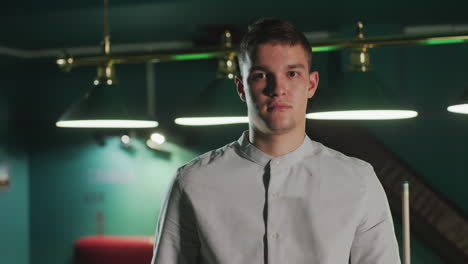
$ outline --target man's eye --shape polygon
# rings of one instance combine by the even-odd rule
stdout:
[[[289,71],[288,74],[289,77],[294,77],[298,76],[298,72],[294,71]]]
[[[266,74],[264,73],[255,73],[253,74],[252,75],[252,79],[256,80],[266,78]]]

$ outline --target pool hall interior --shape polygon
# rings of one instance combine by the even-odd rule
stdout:
[[[320,73],[320,81],[316,96],[309,101],[306,132],[311,138],[348,155],[360,158],[372,164],[386,192],[392,211],[397,239],[402,251],[402,181],[407,180],[410,186],[411,260],[414,264],[468,263],[468,72],[468,2],[431,0],[423,2],[396,1],[303,1],[121,0],[97,1],[86,0],[74,1],[43,0],[1,3],[0,16],[0,263],[33,264],[98,263],[93,258],[100,254],[115,254],[117,248],[123,255],[108,263],[148,263],[152,253],[156,224],[168,188],[177,168],[201,154],[236,140],[247,127],[245,106],[235,93],[236,53],[241,37],[249,24],[261,17],[276,17],[288,20],[306,35],[313,48],[312,69]],[[96,112],[106,110],[117,119],[149,120],[144,128],[77,128],[64,126],[88,91],[98,85],[108,86],[105,95],[93,94],[92,105]],[[331,111],[337,99],[347,100],[345,110],[375,110],[392,100],[397,110],[409,110],[410,117],[400,119],[334,120],[314,118],[313,114]],[[209,116],[210,110],[215,115],[235,116],[241,118],[215,124],[197,123],[188,117]],[[465,113],[449,111],[448,106],[465,105]],[[114,99],[122,103],[117,106],[112,103]]]

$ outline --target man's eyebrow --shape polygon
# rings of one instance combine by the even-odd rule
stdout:
[[[268,71],[267,67],[266,67],[259,65],[255,65],[250,68],[250,72],[253,72],[258,70],[259,71]]]
[[[295,69],[300,68],[305,69],[305,66],[302,64],[291,64],[293,65],[288,65],[287,68],[290,69]]]
[[[267,67],[260,65],[255,65],[250,68],[250,73],[256,71],[269,71],[268,67]],[[297,63],[299,64],[295,64],[287,65],[287,69],[304,69],[306,68],[303,64]]]

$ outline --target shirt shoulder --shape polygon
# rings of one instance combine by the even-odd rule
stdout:
[[[315,153],[317,162],[316,164],[320,169],[321,174],[326,176],[330,181],[337,184],[340,183],[344,185],[352,186],[362,191],[366,189],[367,182],[373,178],[377,178],[372,165],[365,161],[354,157],[348,156],[338,151],[328,147],[318,142],[313,142],[316,149]]]
[[[319,142],[313,141],[314,147],[317,150],[313,152],[320,157],[322,161],[329,162],[336,164],[358,169],[372,169],[372,165],[366,161],[353,157],[344,154],[338,151],[328,147]]]
[[[195,158],[178,168],[176,177],[177,177],[179,182],[184,185],[188,178],[192,178],[200,174],[209,175],[214,171],[218,171],[220,167],[222,167],[224,163],[229,161],[233,156],[236,152],[233,146],[238,142],[234,141],[224,146],[214,150],[209,151]]]
[[[361,205],[357,207],[362,208],[362,204],[371,196],[370,191],[381,191],[382,188],[371,164],[363,160],[354,157],[348,156],[334,149],[327,147],[320,143],[314,142],[317,150],[316,153],[316,162],[314,164],[318,167],[317,171],[321,178],[321,187],[335,197],[343,197],[342,202],[351,201]]]

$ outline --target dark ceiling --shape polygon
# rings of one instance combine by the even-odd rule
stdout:
[[[261,16],[273,16],[285,18],[293,22],[303,31],[336,31],[342,27],[351,25],[360,18],[368,24],[416,25],[427,24],[468,24],[468,17],[466,13],[468,1],[436,1],[432,0],[421,2],[399,0],[391,1],[306,1],[249,1],[245,0],[227,1],[200,0],[196,1],[168,0],[110,0],[110,17],[112,40],[119,43],[178,40],[192,40],[200,38],[207,26],[220,25],[232,25],[241,31],[245,29],[246,25]],[[8,1],[3,3],[0,12],[0,46],[13,48],[36,49],[74,47],[86,45],[95,45],[100,42],[102,33],[102,0],[63,1],[55,0],[43,1]]]

